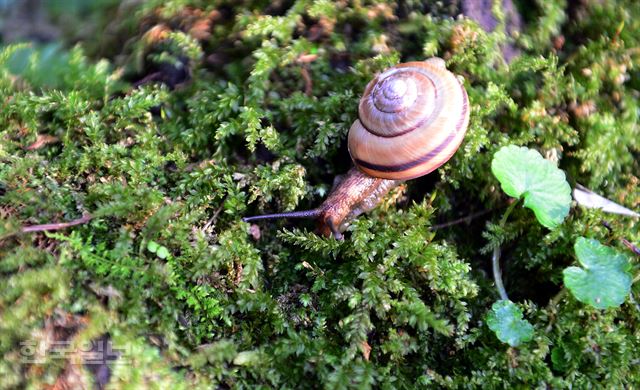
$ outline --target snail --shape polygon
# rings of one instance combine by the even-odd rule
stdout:
[[[244,217],[244,222],[276,218],[317,218],[320,233],[340,240],[349,223],[359,215],[376,207],[387,193],[401,182],[428,174],[448,161],[459,147],[465,135],[469,120],[469,107],[467,94],[460,79],[446,69],[444,60],[434,57],[424,61],[401,63],[386,70],[369,82],[359,103],[358,118],[351,126],[348,136],[348,149],[354,165],[334,187],[325,201],[317,208],[310,210]]]

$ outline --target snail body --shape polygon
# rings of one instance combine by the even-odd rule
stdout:
[[[388,69],[369,82],[359,103],[358,118],[351,126],[348,137],[348,149],[355,166],[351,168],[319,207],[312,210],[256,216],[244,218],[246,222],[260,219],[283,218],[317,218],[320,233],[340,239],[349,222],[359,215],[376,207],[387,193],[401,182],[428,174],[449,160],[458,148],[466,132],[469,119],[469,107],[467,94],[460,80],[446,68],[443,59],[434,57],[424,61],[403,63]]]

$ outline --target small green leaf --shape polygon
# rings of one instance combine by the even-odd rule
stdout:
[[[159,244],[154,241],[149,241],[147,244],[147,249],[152,253],[156,253],[159,247]]]
[[[578,300],[599,309],[603,309],[620,306],[625,300],[629,293],[632,282],[632,278],[629,272],[630,266],[625,256],[613,249],[605,246],[596,240],[579,237],[574,246],[576,255],[582,268],[573,266],[566,268],[563,272],[565,285]]]
[[[515,304],[508,300],[499,300],[492,305],[492,310],[487,317],[487,323],[490,329],[494,331],[499,340],[512,346],[516,347],[524,342],[530,341],[533,336],[534,328],[528,321],[523,319],[523,314],[520,308]]]
[[[553,228],[559,225],[568,214],[571,202],[571,189],[566,180],[564,172],[549,161],[544,159],[537,151],[523,147],[511,145],[501,148],[494,156],[491,168],[493,173],[500,182],[504,192],[510,196],[517,198],[524,197],[524,206],[533,210],[539,222],[545,227]]]
[[[309,307],[312,303],[312,299],[310,295],[305,293],[304,293],[300,295],[299,299],[301,304],[305,307]]]
[[[157,250],[157,256],[161,259],[166,259],[169,255],[170,254],[167,248],[163,246],[160,246]]]

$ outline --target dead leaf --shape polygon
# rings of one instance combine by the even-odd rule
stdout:
[[[369,361],[370,353],[372,348],[371,347],[365,339],[360,345],[360,348],[364,358],[365,358],[366,361]]]
[[[27,150],[36,150],[41,148],[49,144],[58,142],[59,138],[57,137],[45,134],[39,134],[37,137],[35,142],[25,148]]]
[[[313,92],[313,84],[311,76],[307,68],[302,66],[301,70],[301,74],[304,81],[305,87],[305,94],[308,96],[312,96]]]
[[[301,63],[310,63],[314,61],[318,58],[318,55],[316,54],[301,54],[296,60],[296,62]]]
[[[587,188],[577,183],[573,191],[573,196],[577,203],[582,206],[588,208],[595,208],[602,209],[604,212],[629,216],[636,217],[640,217],[640,214],[599,195],[593,192]]]

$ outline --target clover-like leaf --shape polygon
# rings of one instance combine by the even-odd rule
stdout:
[[[492,310],[487,317],[487,323],[490,329],[495,333],[499,340],[512,346],[516,347],[523,343],[531,340],[534,332],[534,328],[527,320],[523,319],[523,314],[520,308],[514,303],[508,300],[499,300],[492,305]]]
[[[170,254],[169,250],[164,246],[161,245],[154,241],[149,241],[147,244],[147,248],[151,253],[155,253],[158,258],[162,259],[166,259]]]
[[[564,172],[558,168],[551,162],[543,158],[537,151],[523,147],[511,145],[501,148],[494,156],[491,168],[493,173],[500,182],[504,192],[510,196],[517,198],[524,197],[524,206],[532,210],[540,223],[545,227],[553,228],[559,225],[568,214],[571,202],[571,188],[566,180]]]
[[[157,251],[156,255],[161,259],[166,259],[170,254],[169,250],[164,246],[160,246]]]
[[[160,245],[154,241],[149,241],[147,244],[147,250],[148,250],[152,253],[156,253]]]
[[[632,278],[630,274],[630,265],[624,255],[609,247],[604,246],[596,240],[579,237],[574,246],[576,255],[582,268],[573,266],[566,268],[563,272],[564,283],[567,287],[578,300],[599,309],[603,309],[620,306],[628,296],[632,282]]]

